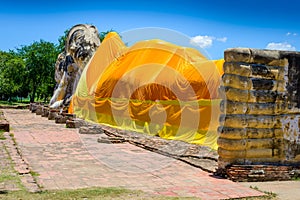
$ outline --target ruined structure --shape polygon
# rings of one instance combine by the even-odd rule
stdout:
[[[222,95],[221,110],[218,144],[218,152],[219,156],[217,174],[228,177],[233,180],[238,181],[288,180],[300,176],[300,52],[295,52],[251,49],[247,48],[226,49],[224,58],[225,62],[223,68],[224,72],[221,85],[219,81],[220,73],[211,73],[216,63],[201,61],[204,57],[195,54],[195,50],[190,52],[189,56],[182,56],[175,59],[195,56],[203,65],[190,65],[190,68],[184,68],[183,74],[196,67],[200,71],[213,79],[203,82],[213,84],[211,91],[215,92],[214,101],[219,102],[217,89],[220,85],[220,94]],[[143,70],[130,74],[133,75],[124,82],[122,76],[136,67],[134,62],[140,61],[137,66],[150,63],[155,63],[152,54],[156,53],[162,62],[164,57],[157,50],[174,47],[158,40],[137,43],[138,46],[126,47],[117,33],[110,33],[101,46],[98,31],[94,26],[84,25],[76,25],[70,31],[67,38],[65,51],[59,55],[56,64],[55,78],[57,85],[49,107],[41,106],[31,108],[43,116],[53,119],[57,123],[67,123],[67,127],[78,127],[79,121],[74,120],[75,116],[99,123],[110,124],[124,129],[134,127],[138,124],[144,130],[150,130],[151,120],[145,117],[131,119],[134,116],[144,115],[152,106],[156,109],[157,119],[163,118],[162,112],[166,106],[166,101],[155,95],[162,95],[157,86],[144,91],[145,87],[130,87],[134,84],[145,82],[145,74]],[[197,105],[201,105],[201,120],[199,124],[210,118],[213,122],[219,115],[215,108],[211,113],[211,109],[215,106],[219,109],[219,104],[201,104],[202,96],[197,101]],[[116,86],[123,86],[118,91],[124,96],[126,91],[128,99],[132,97],[134,101],[130,102],[116,101],[118,96],[111,96]],[[69,115],[61,112],[60,108],[68,105],[72,97],[74,115]],[[175,76],[171,76],[168,70],[159,80],[166,81],[168,77],[172,77],[167,86],[174,89],[173,84]],[[205,140],[206,144],[211,143],[210,147],[217,147],[216,142],[217,134],[211,135]],[[131,96],[132,92],[125,88],[141,88],[139,100],[137,96]],[[192,111],[191,120],[187,120],[188,127],[196,121],[195,114],[198,110],[186,109]],[[150,83],[161,69],[157,68],[153,73],[146,73]],[[185,51],[169,50],[165,60],[169,62],[173,52],[189,52],[186,48]],[[142,46],[153,47],[147,58]],[[179,112],[174,112],[174,103],[172,103],[167,116],[171,116]],[[201,79],[197,79],[199,86],[194,91],[200,92],[203,87]],[[113,119],[117,112],[118,120],[125,118],[124,122],[117,124]],[[127,108],[131,108],[131,118],[124,117],[121,113],[128,113]],[[158,99],[163,100],[164,104],[161,108],[157,107]],[[215,133],[219,122],[216,120],[213,133]],[[137,48],[142,54],[129,54],[131,51],[137,53]],[[173,62],[175,70],[178,63],[184,62]],[[149,133],[157,133],[153,127]],[[75,91],[77,83],[80,89]],[[83,79],[78,83],[82,73]],[[185,89],[182,94],[187,97]],[[106,76],[100,76],[104,71]],[[195,77],[190,84],[195,83]],[[194,143],[197,137],[192,137]],[[159,67],[167,64],[160,63]],[[147,104],[142,104],[145,100],[147,100]],[[116,85],[117,81],[123,84]],[[213,64],[209,69],[209,63]],[[193,76],[197,75],[193,70]],[[182,135],[187,134],[186,130]],[[128,87],[123,87],[128,83]],[[164,89],[160,91],[168,91]],[[146,97],[150,99],[142,99]]]
[[[220,117],[220,121],[218,145],[219,160],[218,173],[227,176],[232,180],[241,181],[284,180],[299,176],[300,162],[300,52],[294,52],[250,49],[246,48],[237,48],[225,50],[224,74],[222,78],[224,84],[219,88],[224,97],[221,105],[221,109],[223,113]]]

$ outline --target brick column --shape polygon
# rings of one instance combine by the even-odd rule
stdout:
[[[218,146],[219,160],[218,172],[231,178],[236,180],[272,180],[263,169],[268,170],[275,166],[291,166],[287,172],[300,168],[300,132],[299,132],[300,120],[300,52],[295,52],[264,50],[241,48],[227,49],[224,54],[225,59],[224,68],[223,83],[220,90],[223,95],[223,100],[221,104],[221,110],[223,113],[220,118]],[[232,170],[245,169],[246,171],[244,175],[240,175],[240,179],[238,173],[232,174]],[[258,176],[255,175],[255,170],[259,164]],[[282,179],[287,179],[292,177],[284,174]]]

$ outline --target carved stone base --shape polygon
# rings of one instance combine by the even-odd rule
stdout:
[[[47,117],[48,119],[49,113],[49,108],[44,106],[42,110],[42,115],[41,116],[43,117]]]
[[[68,121],[66,120],[71,120],[77,116],[75,114],[61,113],[62,114],[58,114],[55,118],[55,123],[62,124],[64,124]]]
[[[79,133],[82,134],[102,134],[104,133],[103,129],[99,126],[84,126],[79,128]]]
[[[42,115],[43,113],[43,106],[41,105],[37,105],[35,113],[37,114],[35,115]]]
[[[49,111],[48,120],[55,120],[55,117],[58,116],[59,111],[57,110],[53,110],[55,109]]]
[[[66,127],[69,128],[79,128],[83,126],[87,126],[88,123],[85,121],[81,119],[77,118],[72,118],[74,119],[67,120],[66,123]]]
[[[29,107],[30,111],[33,113],[35,113],[37,109],[37,105],[35,103],[31,103]]]
[[[67,119],[67,118],[61,115],[57,115],[55,118],[55,123],[59,124],[63,124],[66,123]]]

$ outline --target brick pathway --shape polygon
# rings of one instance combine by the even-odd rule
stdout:
[[[36,192],[41,191],[34,179],[30,173],[29,167],[27,163],[22,158],[20,154],[20,149],[16,145],[9,132],[4,132],[4,140],[0,140],[0,193],[4,193],[8,191],[21,190],[25,188],[28,191],[32,192]]]
[[[4,140],[5,139],[1,140],[0,141],[0,184],[0,193],[2,192],[3,194],[6,190],[7,191],[19,190],[19,183],[16,181],[18,180],[12,180],[8,177],[11,176],[15,176],[16,174],[13,168],[12,162],[10,157],[7,151],[6,139]],[[5,137],[7,134],[8,133],[5,133]]]
[[[177,160],[154,153],[145,150],[127,143],[121,144],[105,144],[96,142],[99,135],[86,135],[78,134],[78,129],[67,129],[64,125],[55,123],[46,119],[31,113],[27,110],[18,110],[6,109],[4,112],[11,125],[11,131],[14,135],[24,158],[32,169],[40,175],[37,178],[38,184],[47,190],[54,189],[71,189],[96,186],[103,187],[120,187],[131,189],[143,190],[152,194],[158,194],[170,196],[188,196],[199,197],[203,199],[224,199],[263,195],[263,193],[251,189],[225,179],[219,179],[206,172]]]

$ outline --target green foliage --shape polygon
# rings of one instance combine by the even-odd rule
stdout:
[[[22,102],[18,101],[4,101],[0,100],[0,106],[25,106],[29,104],[29,99],[22,99]],[[15,100],[14,98],[13,100]]]
[[[55,71],[55,63],[59,50],[55,44],[41,40],[39,42],[35,42],[27,46],[23,46],[15,51],[3,52],[0,51],[0,99],[5,100],[12,100],[12,97],[28,97],[28,93],[30,96],[30,101],[33,102],[36,97],[46,100],[48,98],[53,94],[53,89],[55,85],[54,75]]]
[[[45,100],[52,95],[55,84],[54,78],[55,68],[55,62],[57,58],[59,51],[55,44],[41,40],[39,42],[35,42],[28,46],[24,46],[17,50],[17,52],[21,58],[25,61],[26,75],[26,85],[28,85],[30,93],[30,102],[34,101],[36,96]]]
[[[52,95],[55,84],[54,76],[55,70],[55,64],[58,54],[65,50],[65,43],[70,29],[67,29],[62,36],[59,37],[57,45],[53,43],[42,40],[33,42],[32,44],[20,47],[15,50],[11,50],[7,52],[0,51],[0,100],[8,101],[10,102],[22,100],[30,97],[30,102],[37,100],[41,100],[48,101]],[[100,32],[99,36],[101,41],[103,41],[106,35],[115,30],[111,30],[104,32]]]
[[[13,52],[0,52],[0,95],[1,93],[0,99],[6,99],[10,100],[13,96],[22,96],[26,95],[27,86],[25,83],[25,78],[26,74],[25,63],[23,59]]]
[[[57,47],[58,52],[62,52],[65,51],[65,45],[68,34],[70,30],[70,28],[64,31],[64,35],[60,36],[58,40],[59,43]]]
[[[35,199],[62,200],[68,199],[79,200],[87,199],[92,200],[100,200],[123,199],[129,199],[136,200],[141,199],[162,200],[195,199],[199,198],[186,197],[186,198],[158,196],[145,193],[140,191],[123,189],[121,188],[98,188],[94,187],[92,188],[88,188],[72,190],[56,190],[44,191],[36,193],[30,193],[23,190],[19,191],[11,191],[4,194],[0,194],[0,199],[7,200],[14,200],[16,199],[29,200]]]

